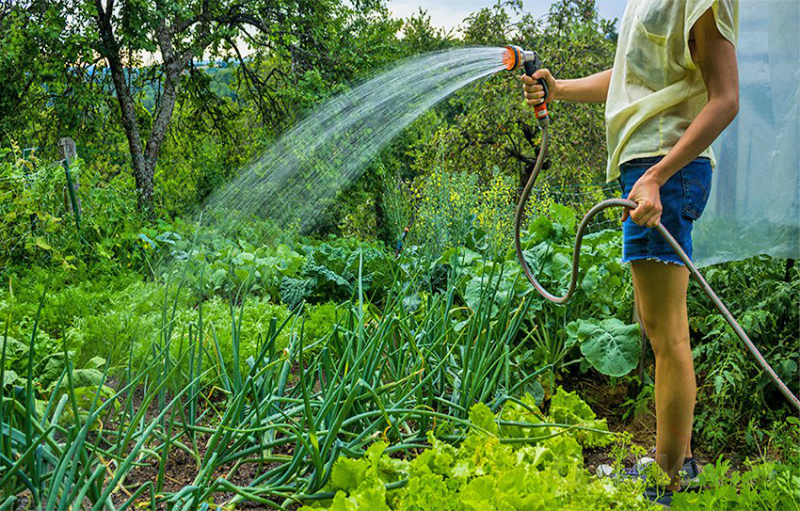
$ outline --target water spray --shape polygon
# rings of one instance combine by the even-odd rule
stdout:
[[[563,304],[571,298],[576,289],[579,267],[581,244],[589,224],[593,217],[607,209],[617,207],[632,209],[638,207],[636,202],[626,199],[609,199],[599,202],[588,211],[581,221],[577,230],[569,285],[565,294],[561,296],[553,295],[542,286],[533,274],[523,254],[520,233],[523,213],[531,191],[540,171],[548,149],[549,139],[549,116],[546,105],[549,93],[545,80],[539,78],[538,83],[543,86],[544,96],[541,103],[535,106],[535,115],[541,127],[542,139],[533,170],[523,190],[517,207],[514,224],[514,240],[517,257],[527,278],[541,296],[556,304]],[[767,373],[783,395],[799,412],[800,402],[765,359],[744,330],[697,269],[683,249],[665,227],[659,223],[655,228],[673,249],[733,330],[745,345],[763,371]],[[526,75],[531,77],[541,66],[541,61],[535,52],[524,50],[517,46],[509,45],[503,56],[503,63],[507,70],[515,70],[523,67]]]

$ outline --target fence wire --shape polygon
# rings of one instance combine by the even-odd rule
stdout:
[[[619,198],[622,193],[618,184],[605,183],[578,183],[566,185],[549,185],[542,187],[534,187],[531,192],[533,201],[537,204],[547,205],[554,203],[567,206],[575,212],[578,223],[590,208],[600,201],[613,198]],[[589,227],[588,232],[596,232],[608,229],[618,229],[621,225],[621,217],[618,209],[607,210],[595,219]],[[518,195],[521,194],[522,188],[518,188]]]

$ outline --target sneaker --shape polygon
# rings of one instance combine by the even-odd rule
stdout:
[[[699,489],[699,479],[698,481],[699,470],[698,466],[694,458],[684,458],[684,464],[681,470],[681,481],[682,491],[695,491]],[[655,459],[651,457],[643,457],[631,468],[624,470],[620,476],[624,478],[640,479],[645,479],[646,468],[650,463],[655,463]],[[612,466],[605,464],[597,466],[597,475],[601,477],[617,477]]]
[[[694,457],[689,458],[685,458],[681,473],[681,491],[698,491],[700,488],[699,475],[700,473],[699,468]]]
[[[669,508],[671,505],[673,497],[673,491],[667,490],[663,488],[653,486],[645,489],[644,498],[653,503],[659,504],[665,507]]]

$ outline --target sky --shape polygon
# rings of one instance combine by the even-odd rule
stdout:
[[[388,0],[388,6],[394,16],[403,18],[408,17],[417,12],[420,7],[428,11],[435,26],[440,26],[448,29],[457,27],[466,17],[484,7],[490,7],[496,4],[498,0]],[[601,16],[608,19],[621,18],[626,4],[626,0],[597,0],[598,9]],[[552,0],[524,0],[524,10],[536,16],[541,16],[547,13]]]

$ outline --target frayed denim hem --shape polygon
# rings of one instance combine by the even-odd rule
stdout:
[[[649,255],[640,255],[620,258],[621,263],[624,264],[632,262],[638,260],[648,260],[658,262],[665,264],[680,266],[686,266],[680,259],[677,259],[677,254],[675,255],[676,259],[672,259],[668,258]]]

